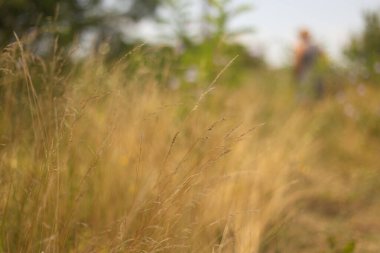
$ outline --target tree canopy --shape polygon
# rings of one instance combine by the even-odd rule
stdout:
[[[53,34],[59,35],[61,44],[66,45],[71,43],[75,36],[79,36],[84,32],[90,29],[100,31],[96,34],[101,37],[102,33],[105,31],[116,34],[120,32],[121,24],[131,25],[143,18],[150,17],[154,15],[156,9],[159,4],[159,0],[113,0],[113,1],[99,0],[0,0],[0,46],[3,46],[10,42],[14,39],[14,33],[20,36],[29,33],[37,27],[42,30],[39,37],[36,38],[37,42],[46,39],[46,32]],[[107,3],[112,2],[113,8],[107,8]]]
[[[380,77],[380,14],[376,12],[372,11],[365,14],[364,16],[365,26],[363,30],[357,35],[352,37],[350,42],[345,50],[345,54],[352,63],[356,65],[356,67],[362,70],[361,72],[367,77],[375,78],[375,79]]]

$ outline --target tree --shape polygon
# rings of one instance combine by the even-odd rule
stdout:
[[[360,74],[373,79],[380,79],[380,14],[376,12],[367,12],[364,16],[365,26],[363,31],[357,35],[352,37],[350,42],[344,51],[346,56],[356,69],[360,70]]]
[[[143,18],[152,16],[155,12],[160,0],[117,0],[113,1],[114,7],[107,7],[105,0],[0,0],[0,46],[3,47],[14,39],[14,33],[20,36],[34,32],[34,40],[37,45],[47,41],[51,36],[59,35],[59,42],[61,46],[66,46],[72,43],[75,37],[79,37],[87,31],[91,30],[96,32],[96,36],[101,39],[105,38],[104,34],[114,35],[121,39],[122,28],[133,24]]]
[[[230,79],[226,82],[234,85],[240,82],[237,80],[241,75],[235,74],[239,71],[254,67],[261,67],[265,65],[264,60],[259,56],[255,57],[250,54],[247,48],[239,44],[236,39],[240,36],[252,32],[251,27],[243,27],[239,29],[234,29],[230,27],[231,22],[236,18],[246,13],[252,9],[250,5],[237,3],[232,0],[202,0],[197,15],[192,15],[192,7],[187,0],[166,0],[167,8],[172,10],[173,16],[175,21],[174,25],[174,35],[172,40],[177,42],[181,51],[179,68],[186,73],[197,73],[197,80],[192,80],[192,82],[207,84],[215,78],[218,74],[236,55],[240,57],[228,68],[233,70],[228,73],[224,74],[224,78]],[[171,25],[171,20],[166,22]],[[193,27],[188,25],[193,23]],[[198,30],[194,25],[198,25]]]

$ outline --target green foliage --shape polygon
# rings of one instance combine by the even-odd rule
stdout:
[[[241,4],[236,7],[232,5],[233,1],[231,0],[208,0],[208,6],[204,8],[207,10],[204,16],[205,21],[206,33],[206,37],[217,40],[229,39],[233,39],[235,37],[252,31],[252,29],[248,27],[244,27],[238,30],[232,31],[228,31],[228,26],[231,21],[237,17],[252,9],[249,5]]]
[[[355,253],[356,243],[354,240],[351,240],[342,246],[336,245],[338,244],[335,237],[329,237],[327,240],[331,252],[336,253]]]
[[[131,25],[142,18],[152,16],[159,4],[159,0],[121,0],[115,1],[115,8],[104,8],[105,0],[14,0],[13,0],[11,1],[0,1],[0,43],[1,48],[14,40],[14,33],[21,37],[24,35],[29,34],[30,39],[33,40],[35,46],[44,48],[53,46],[54,37],[58,35],[60,45],[65,46],[69,45],[77,38],[81,39],[81,35],[90,30],[96,33],[100,42],[108,37],[113,37],[114,45],[122,42],[121,29]],[[126,9],[124,6],[130,6]]]
[[[370,78],[374,80],[380,80],[380,18],[380,14],[372,11],[365,14],[364,16],[365,26],[363,31],[359,34],[353,37],[344,52],[347,57],[353,64],[355,70],[359,70],[359,74],[365,77]]]
[[[226,83],[235,86],[239,83],[241,77],[243,76],[241,72],[248,69],[263,66],[265,61],[260,57],[255,57],[251,56],[247,49],[243,46],[234,41],[237,37],[246,33],[252,32],[251,28],[244,27],[233,31],[229,26],[232,20],[250,10],[250,6],[244,5],[233,5],[233,1],[229,0],[212,0],[204,1],[202,7],[201,14],[194,19],[191,15],[191,6],[185,1],[168,0],[167,2],[175,17],[175,26],[174,30],[175,38],[178,43],[181,50],[178,68],[179,75],[183,76],[182,81],[191,85],[197,84],[201,86],[209,84],[228,63],[237,56],[237,60],[229,67],[229,71],[223,74],[223,78],[227,79]],[[188,23],[199,24],[198,32],[194,34],[187,25]]]

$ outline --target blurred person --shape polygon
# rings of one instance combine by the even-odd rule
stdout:
[[[302,103],[308,102],[322,97],[324,88],[322,78],[322,74],[320,70],[320,62],[322,57],[322,53],[319,47],[315,45],[308,30],[306,29],[300,29],[298,36],[298,41],[295,48],[294,71],[295,78],[297,83],[297,99]]]

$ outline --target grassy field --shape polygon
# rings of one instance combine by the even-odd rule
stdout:
[[[191,88],[173,90],[169,88],[172,66],[147,64],[149,56],[137,51],[110,66],[98,58],[91,58],[73,67],[58,56],[47,62],[26,52],[20,52],[18,44],[5,49],[0,58],[0,91],[1,99],[0,122],[1,135],[0,200],[0,252],[273,252],[380,252],[380,246],[380,157],[380,90],[369,84],[337,84],[325,99],[305,106],[297,104],[290,74],[285,71],[259,70],[247,75],[235,89],[223,84],[223,73],[214,81]]]

